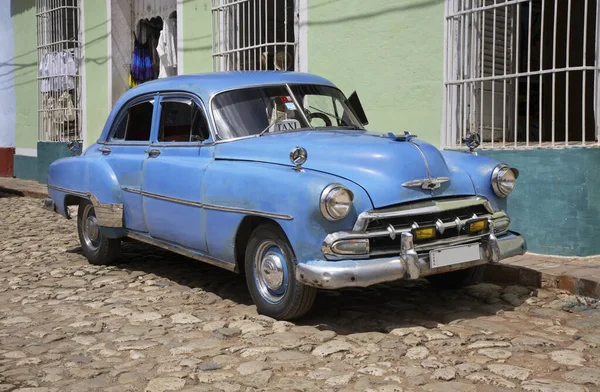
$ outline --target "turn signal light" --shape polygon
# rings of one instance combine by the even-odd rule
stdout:
[[[488,227],[488,223],[487,219],[483,219],[479,220],[473,221],[467,223],[466,227],[468,232],[471,233],[475,233],[480,232],[487,229]]]
[[[436,237],[436,229],[435,225],[430,227],[422,227],[413,229],[413,235],[415,240],[417,241],[422,240],[431,239]]]

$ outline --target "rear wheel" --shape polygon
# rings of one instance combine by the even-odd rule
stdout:
[[[112,264],[118,256],[120,251],[120,239],[108,239],[101,233],[92,203],[88,200],[82,200],[79,205],[77,225],[78,227],[78,233],[83,253],[91,264],[99,265],[106,264]]]
[[[281,320],[287,320],[300,317],[307,313],[313,305],[317,292],[316,288],[304,285],[295,279],[296,260],[291,247],[285,235],[277,225],[270,223],[266,223],[258,226],[252,233],[245,253],[245,272],[248,288],[259,313]]]
[[[483,280],[483,276],[485,269],[485,265],[481,265],[465,269],[427,277],[427,280],[434,286],[449,289],[453,289],[473,285],[479,283]]]

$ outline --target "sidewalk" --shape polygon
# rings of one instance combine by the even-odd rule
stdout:
[[[36,198],[46,198],[48,195],[47,186],[34,181],[5,177],[0,177],[0,193],[2,192],[24,196]]]
[[[485,274],[486,281],[512,284],[543,288],[557,288],[566,290],[574,294],[596,298],[600,298],[600,255],[591,257],[560,257],[527,253],[528,254],[507,259],[496,265],[488,265]],[[47,197],[47,187],[34,181],[0,177],[0,193],[4,192],[28,197],[41,198]]]

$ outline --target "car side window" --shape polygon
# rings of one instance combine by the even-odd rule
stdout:
[[[112,140],[137,141],[149,141],[152,123],[153,105],[152,101],[147,101],[131,106],[118,122],[113,130]]]
[[[166,100],[161,103],[161,118],[158,137],[158,142],[196,142],[203,141],[209,138],[208,124],[201,108],[194,102],[190,100],[183,101],[179,100],[172,101]]]

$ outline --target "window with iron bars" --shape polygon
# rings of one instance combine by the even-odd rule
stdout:
[[[447,0],[445,15],[446,40],[445,47],[443,145],[447,147],[458,147],[468,132],[480,134],[483,148],[524,148],[584,146],[598,146],[598,131],[600,110],[598,16],[599,1],[595,0]]]
[[[291,0],[212,0],[213,50],[213,71],[259,70],[284,70],[293,71],[298,69],[298,8],[297,1]]]
[[[80,0],[36,0],[38,72],[38,113],[39,121],[38,140],[62,142],[73,140],[82,141],[81,77],[80,72],[81,46],[80,23]]]

